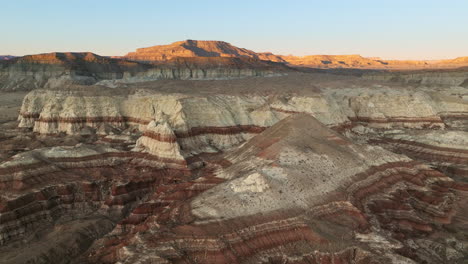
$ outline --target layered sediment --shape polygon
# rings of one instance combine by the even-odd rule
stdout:
[[[442,226],[459,226],[457,205],[463,201],[456,201],[455,197],[465,197],[467,185],[457,184],[449,178],[427,166],[376,147],[357,145],[324,126],[307,114],[298,114],[285,119],[251,139],[247,143],[217,159],[223,160],[214,172],[214,178],[204,177],[192,183],[175,186],[170,194],[163,193],[155,195],[127,219],[120,223],[120,227],[97,242],[90,252],[91,261],[104,263],[145,261],[166,263],[192,260],[197,263],[259,263],[277,261],[364,263],[410,263],[414,260],[431,263],[460,260],[464,256],[454,235],[445,233]],[[433,249],[439,245],[451,250],[450,254],[443,254]],[[456,246],[451,246],[434,237],[454,239]],[[218,180],[216,187],[207,183],[209,178]],[[169,197],[178,197],[178,202],[173,202]]]
[[[115,87],[121,84],[146,82],[156,80],[220,80],[251,77],[277,76],[299,71],[325,72],[335,74],[343,73],[362,76],[366,79],[428,85],[457,85],[466,86],[468,61],[465,56],[452,60],[430,61],[396,61],[362,57],[358,55],[314,55],[301,57],[276,55],[268,52],[257,53],[247,49],[237,47],[222,41],[207,41],[187,40],[170,44],[138,49],[124,56],[105,57],[88,52],[76,53],[72,52],[39,54],[0,59],[0,90],[7,91],[30,90],[40,88],[60,88],[72,85],[90,85],[99,84]]]
[[[100,56],[92,53],[50,53],[46,54],[31,55],[0,61],[0,90],[6,91],[29,90],[40,88],[52,88],[65,87],[71,85],[91,85],[105,81],[110,84],[114,81],[127,82],[137,82],[166,79],[225,79],[258,76],[266,76],[282,74],[293,70],[281,64],[250,58],[178,58],[162,64],[154,63],[150,64]]]
[[[373,144],[377,144],[397,153],[402,153],[412,158],[432,165],[432,166],[461,181],[468,182],[468,147],[467,143],[468,135],[465,131],[412,131],[401,131],[391,131],[386,133],[374,134],[368,141]]]
[[[174,58],[183,57],[239,57],[259,59],[263,59],[268,58],[274,61],[282,61],[278,58],[274,59],[274,54],[258,54],[250,50],[236,47],[224,41],[209,41],[187,40],[177,42],[167,45],[161,45],[150,47],[137,49],[135,52],[131,52],[124,56],[126,59],[141,61],[166,61]]]
[[[45,54],[29,55],[12,59],[7,61],[3,61],[0,65],[0,90],[29,90],[37,88],[46,88],[61,87],[73,84],[90,85],[104,79],[118,79],[123,77],[124,72],[137,72],[146,70],[147,66],[133,62],[126,61],[107,58],[91,53],[49,53]]]
[[[414,85],[435,85],[458,86],[462,86],[466,88],[468,84],[468,67],[461,67],[459,68],[449,69],[445,70],[439,69],[435,70],[401,71],[394,71],[374,72],[364,73],[363,76],[364,79],[395,82],[406,83]]]
[[[159,45],[137,49],[134,53],[133,51],[122,57],[130,60],[152,62],[156,61],[161,62],[177,58],[225,57],[226,58],[250,58],[268,61],[286,63],[292,66],[325,69],[377,69],[381,70],[386,69],[408,70],[415,69],[438,69],[455,68],[468,66],[468,57],[461,57],[453,59],[441,60],[387,60],[379,58],[369,58],[358,55],[308,55],[304,56],[282,55],[277,55],[270,52],[256,52],[243,48],[236,47],[229,43],[221,41],[186,40],[176,42],[166,45]]]
[[[60,263],[278,263],[460,263],[468,257],[466,248],[468,189],[465,178],[467,101],[465,88],[444,86],[432,87],[397,85],[351,77],[295,73],[285,76],[218,81],[160,81],[134,84],[116,83],[112,86],[73,86],[30,92],[24,99],[18,119],[20,128],[15,132],[36,139],[57,139],[54,146],[68,138],[71,145],[20,150],[18,154],[6,157],[0,164],[0,263],[47,263],[53,260]],[[26,246],[32,249],[30,254],[19,254]],[[88,144],[72,144],[78,139]]]
[[[116,222],[128,215],[129,211],[133,208],[157,186],[169,182],[187,178],[191,174],[185,163],[177,162],[145,153],[118,150],[102,144],[97,146],[89,145],[81,145],[74,147],[62,147],[44,148],[18,154],[0,165],[0,238],[2,263],[24,263],[29,262],[42,263],[71,260],[89,247],[93,241],[112,230]],[[27,243],[39,254],[19,255],[13,253],[18,244]],[[60,245],[76,240],[76,247],[64,252]],[[48,245],[41,243],[39,237],[50,239],[57,238]],[[68,229],[67,242],[63,240],[60,229]]]
[[[224,149],[244,141],[252,134],[257,134],[285,117],[294,113],[309,113],[328,126],[337,128],[355,125],[364,125],[371,128],[427,128],[442,129],[448,126],[452,127],[455,122],[451,119],[463,120],[468,117],[468,105],[463,97],[463,89],[453,88],[444,88],[439,90],[409,89],[396,89],[389,87],[326,88],[321,91],[301,91],[302,95],[296,94],[283,96],[255,94],[246,96],[235,94],[213,94],[210,87],[219,84],[206,82],[199,85],[207,85],[205,95],[194,95],[190,89],[176,93],[159,92],[150,88],[136,91],[128,88],[122,89],[112,89],[99,87],[100,91],[90,96],[78,89],[66,91],[33,91],[25,97],[19,118],[20,127],[31,128],[36,132],[44,134],[54,134],[62,132],[69,134],[75,134],[88,127],[101,131],[100,127],[106,124],[121,128],[133,126],[143,132],[151,121],[166,123],[169,130],[174,132],[162,136],[175,137],[183,152],[196,149],[205,149],[207,144],[216,149]],[[245,87],[252,85],[256,80],[250,80]],[[271,83],[276,81],[273,77]]]

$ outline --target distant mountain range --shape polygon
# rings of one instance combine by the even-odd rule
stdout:
[[[281,63],[291,67],[320,68],[318,69],[381,69],[396,70],[429,69],[446,69],[464,67],[468,67],[468,57],[461,57],[453,59],[443,60],[385,60],[378,58],[369,58],[358,55],[310,55],[304,56],[282,55],[277,55],[270,52],[257,52],[247,49],[237,47],[229,43],[222,41],[186,40],[172,43],[168,45],[158,45],[144,48],[140,48],[123,56],[117,56],[105,57],[90,53],[80,53],[85,54],[90,58],[93,57],[93,63],[116,63],[115,59],[155,64],[168,64],[172,66],[183,64],[195,64],[199,67],[206,63],[211,66],[217,63],[221,66],[230,65],[240,65],[242,68],[254,66],[265,66],[265,61]],[[64,58],[69,57],[65,60],[69,62],[74,58],[69,54],[79,54],[77,53],[49,53],[50,55],[42,54],[19,57],[7,55],[0,55],[0,61],[12,60],[16,58],[26,58],[30,61],[37,59],[41,62],[46,57],[60,57]],[[220,61],[215,58],[225,58]],[[234,58],[242,60],[232,61]],[[68,54],[63,56],[57,54]]]
[[[140,48],[135,51],[129,53],[122,57],[130,60],[143,61],[165,61],[170,60],[176,57],[247,57],[262,60],[285,63],[294,66],[318,68],[349,68],[372,69],[410,69],[433,68],[454,68],[464,66],[468,66],[468,57],[462,57],[454,59],[433,61],[427,60],[383,60],[379,58],[368,58],[357,55],[323,55],[291,56],[277,55],[268,52],[258,53],[244,48],[240,48],[223,41],[211,41],[185,40],[166,45],[160,45],[144,48]]]

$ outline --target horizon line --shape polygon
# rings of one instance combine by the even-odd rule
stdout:
[[[54,51],[33,53],[18,55],[16,55],[13,53],[6,54],[0,53],[0,56],[8,56],[21,57],[35,55],[55,53],[92,53],[104,57],[123,57],[130,52],[134,52],[139,49],[152,47],[157,46],[165,46],[179,42],[190,41],[211,41],[222,42],[227,43],[237,48],[250,50],[256,53],[270,53],[277,56],[292,56],[296,57],[319,56],[359,56],[366,59],[398,61],[433,61],[452,60],[460,58],[468,57],[468,55],[461,55],[453,57],[448,57],[433,59],[420,58],[416,59],[391,57],[372,56],[368,56],[357,53],[314,53],[302,55],[288,54],[281,54],[281,52],[277,53],[270,51],[255,51],[249,48],[244,48],[234,45],[227,41],[221,40],[207,40],[189,39],[172,42],[168,44],[158,44],[150,46],[141,47],[135,48],[131,51],[127,51],[125,54],[121,55],[111,54],[113,55],[105,55],[98,52],[91,51],[87,50],[81,51]]]

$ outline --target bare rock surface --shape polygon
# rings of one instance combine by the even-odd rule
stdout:
[[[251,58],[269,61],[286,63],[293,66],[328,69],[343,68],[366,69],[397,69],[401,70],[422,69],[433,69],[456,68],[468,65],[468,57],[461,57],[453,59],[431,61],[419,60],[386,60],[378,58],[368,58],[357,55],[309,55],[303,56],[285,55],[276,55],[270,52],[255,52],[244,48],[240,48],[224,41],[202,40],[187,40],[175,42],[167,45],[159,45],[138,49],[134,52],[131,52],[122,57],[132,60],[139,61],[167,61],[175,58],[186,57],[214,57]]]
[[[19,93],[0,93],[0,263],[338,263],[464,263],[467,259],[467,235],[468,189],[466,177],[468,101],[466,88],[456,84],[415,84],[318,73],[295,73],[285,75],[224,80],[173,80],[113,82],[96,85],[60,85],[32,91],[26,95]],[[176,65],[200,62],[175,58]],[[239,58],[223,57],[230,61]]]
[[[222,41],[209,41],[185,40],[166,45],[161,45],[145,48],[140,48],[133,52],[127,54],[123,57],[133,60],[144,61],[164,61],[179,57],[244,57],[262,59],[263,57],[252,51],[242,48],[235,47],[229,43]],[[266,57],[267,53],[263,56]],[[279,61],[279,57],[278,59],[275,61]]]
[[[114,87],[124,84],[138,83],[159,80],[222,80],[253,77],[277,76],[299,71],[354,75],[375,80],[430,85],[455,85],[466,86],[468,59],[463,57],[450,60],[430,61],[401,61],[383,60],[376,58],[367,58],[357,55],[313,55],[300,57],[276,55],[268,52],[256,52],[243,48],[239,48],[223,41],[210,41],[186,40],[170,44],[138,49],[122,57],[106,57],[88,52],[59,52],[12,57],[5,56],[6,59],[0,59],[0,91],[26,91],[39,88],[60,88],[76,85],[93,85],[97,84]]]
[[[30,90],[40,88],[51,88],[64,87],[72,85],[92,85],[106,80],[110,82],[117,80],[124,82],[138,82],[165,79],[223,79],[240,78],[254,76],[262,76],[277,75],[293,70],[285,65],[268,61],[261,61],[255,58],[209,58],[175,59],[163,64],[153,63],[143,63],[100,56],[92,53],[52,53],[31,55],[0,61],[0,90],[7,91]]]
[[[324,264],[325,259],[345,263],[399,263],[459,261],[463,258],[463,239],[443,229],[445,225],[465,231],[463,213],[457,209],[466,201],[466,185],[456,183],[448,177],[406,157],[391,153],[379,147],[357,145],[325,126],[309,115],[299,114],[288,117],[251,139],[245,144],[218,158],[218,168],[214,172],[214,179],[207,180],[206,175],[191,183],[177,188],[177,196],[185,196],[184,201],[172,204],[165,195],[155,195],[125,221],[121,222],[121,227],[97,242],[90,251],[92,261],[133,263],[154,262],[167,263],[191,260],[197,263],[223,263],[230,262],[253,263],[284,261],[313,261]],[[207,184],[215,179],[223,182],[203,192]],[[162,201],[169,203],[166,212],[157,208]],[[447,255],[438,251],[438,246],[452,253]]]
[[[452,69],[440,70],[442,69],[432,70],[420,70],[396,71],[374,72],[364,73],[362,78],[375,80],[396,82],[407,83],[415,85],[420,85],[418,84],[427,85],[438,85],[457,86],[461,86],[466,88],[468,85],[468,67],[461,65],[465,67],[457,67]]]

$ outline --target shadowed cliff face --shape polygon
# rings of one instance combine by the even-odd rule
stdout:
[[[146,70],[147,66],[133,62],[130,62],[102,57],[92,53],[51,53],[47,54],[30,55],[22,57],[18,57],[11,60],[0,62],[0,90],[29,90],[37,88],[64,86],[74,84],[90,85],[104,79],[118,79],[123,77],[124,73],[129,72],[138,72]]]
[[[31,55],[0,61],[0,90],[8,91],[15,90],[29,90],[39,88],[48,88],[65,87],[71,85],[92,85],[102,81],[138,82],[165,79],[225,79],[258,76],[265,76],[281,74],[293,70],[281,64],[263,61],[252,58],[180,58],[171,60],[165,63],[155,63],[151,64],[128,61],[124,59],[117,59],[104,57],[91,53],[51,53],[47,54]]]

